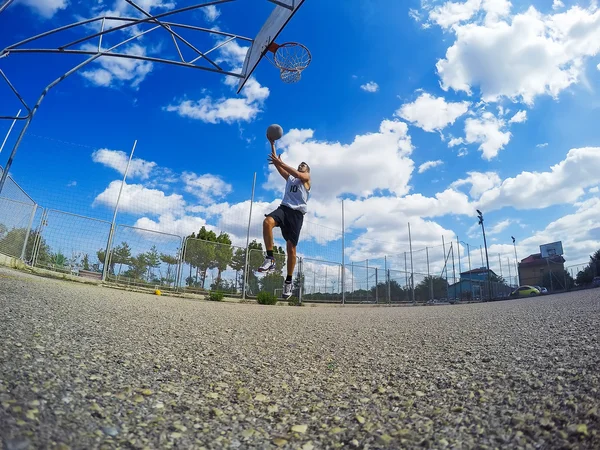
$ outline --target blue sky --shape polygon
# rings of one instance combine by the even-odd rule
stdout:
[[[46,97],[18,153],[10,174],[42,205],[110,221],[127,154],[137,138],[134,166],[125,191],[118,222],[183,236],[205,224],[232,234],[235,244],[244,245],[253,174],[257,173],[256,201],[253,212],[252,238],[261,239],[260,225],[263,213],[278,206],[283,181],[266,163],[268,147],[263,134],[270,123],[280,123],[287,133],[278,145],[285,161],[296,164],[305,159],[312,167],[313,193],[299,254],[338,262],[341,257],[341,199],[345,199],[346,261],[380,260],[385,254],[396,266],[404,264],[403,253],[409,250],[407,222],[411,223],[413,249],[440,245],[442,234],[448,242],[458,237],[476,248],[471,256],[478,261],[481,241],[475,209],[484,211],[491,262],[514,257],[511,234],[517,238],[519,257],[539,251],[539,244],[562,240],[568,264],[583,261],[600,246],[600,128],[600,14],[596,2],[477,0],[450,2],[428,0],[400,2],[391,0],[340,2],[307,0],[278,40],[301,42],[311,49],[313,61],[298,84],[282,84],[277,71],[264,60],[241,96],[221,75],[178,67],[104,58],[65,80]],[[91,10],[86,2],[71,0],[19,0],[0,16],[0,48],[52,28],[106,12],[136,17],[135,11],[120,0],[104,0]],[[0,66],[31,105],[45,85],[84,59],[71,55],[12,54],[0,61]],[[269,1],[242,0],[181,16],[179,21],[253,37],[274,6]],[[127,47],[127,51],[162,57],[174,57],[173,45],[164,33],[148,35]],[[229,69],[240,67],[245,43],[236,41],[215,54]],[[154,12],[193,4],[186,0],[143,0],[138,3]],[[14,114],[20,106],[4,85],[0,86],[0,115]],[[44,42],[46,48],[71,41],[90,31],[81,29]],[[194,44],[210,48],[213,38],[189,33]],[[18,124],[0,158],[3,166],[19,128]],[[2,137],[11,123],[2,121],[0,131]]]

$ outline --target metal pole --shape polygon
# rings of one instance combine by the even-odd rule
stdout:
[[[515,256],[516,273],[517,283],[518,287],[520,284],[520,276],[518,268],[518,261],[516,247],[515,239],[513,237],[513,244]]]
[[[452,258],[453,270],[453,275],[454,291],[454,295],[456,301],[456,281],[455,264],[454,255],[453,242],[450,243],[451,247]]]
[[[483,254],[483,249],[481,245],[480,245],[481,261],[481,267],[485,267],[484,263]]]
[[[17,114],[16,116],[17,118],[14,119],[1,145],[0,146],[0,153],[1,153],[8,139],[17,120],[18,116],[19,117],[22,110],[20,109]]]
[[[352,298],[354,298],[354,283],[353,266],[353,262],[351,262],[351,286]]]
[[[17,151],[32,120],[39,108],[43,100],[50,90],[62,81],[88,64],[102,56],[103,54],[99,53],[94,55],[71,69],[48,85],[43,91],[33,108],[30,112],[20,133],[14,145],[1,178],[0,179],[0,193],[2,192],[6,179]],[[107,50],[107,54],[118,47],[131,41],[153,30],[153,28],[142,32],[125,40]]]
[[[299,259],[299,263],[300,275],[301,283],[299,283],[299,289],[298,302],[300,306],[302,303],[302,298],[304,289],[304,285],[305,279],[303,269],[303,259],[301,256]]]
[[[21,254],[21,258],[20,259],[24,262],[25,262],[25,258],[26,248],[33,223],[34,217],[37,210],[38,205],[36,204],[35,204],[32,210],[25,237]]]
[[[448,280],[447,273],[447,255],[445,249],[445,243],[444,236],[442,236],[443,249],[444,255],[444,267],[442,273],[445,269],[446,276],[445,276],[447,291],[446,300],[448,300],[449,292]]]
[[[375,267],[375,301],[377,305],[378,303],[378,269],[379,268]]]
[[[367,303],[369,300],[369,276],[368,269],[369,271],[368,259],[366,259],[366,289]]]
[[[4,1],[0,6],[0,13],[4,11],[14,0],[4,0]]]
[[[509,273],[509,287],[511,283],[511,277],[512,279],[510,264],[510,260],[507,256],[508,267]]]
[[[489,295],[488,296],[490,301],[492,298],[491,285],[491,281],[489,263],[489,258],[488,254],[486,237],[485,232],[484,221],[482,213],[481,215],[480,213],[479,217],[483,235],[486,258],[487,270],[487,275]]]
[[[344,208],[344,201],[343,198],[341,203],[342,211],[342,273],[341,277],[342,283],[342,304],[345,304],[345,231]]]
[[[409,241],[410,258],[411,264],[411,287],[412,299],[413,303],[415,303],[415,299],[414,278],[414,274],[413,257],[412,244],[411,231],[410,222],[408,223]]]
[[[501,256],[502,255],[498,254],[500,267],[500,274],[502,278],[503,276],[502,265],[501,260]]]
[[[108,271],[109,257],[112,244],[112,240],[114,235],[116,219],[117,218],[118,208],[123,188],[126,182],[126,180],[135,149],[137,145],[137,140],[135,140],[133,145],[127,165],[125,171],[123,180],[120,188],[115,207],[107,244],[103,269],[102,276],[102,281],[105,281]]]
[[[387,267],[387,255],[384,255],[385,277],[386,275],[386,294],[387,302],[390,303],[390,299],[389,295],[390,291],[389,276],[389,270]]]
[[[252,213],[253,202],[255,190],[256,176],[256,172],[254,172],[251,199],[249,215],[248,221],[247,236],[245,255],[244,275],[243,288],[242,299],[244,300],[246,297],[246,290],[248,275],[249,250],[249,244],[250,232]]]
[[[471,270],[472,270],[471,266],[470,247],[468,243],[467,244],[468,259],[469,267],[469,279],[471,296],[471,300],[473,300],[473,291],[472,274]]]
[[[460,242],[458,236],[457,237],[457,251],[458,255],[459,273],[459,287],[460,297],[460,301],[462,301],[462,280],[461,261]]]
[[[428,247],[426,247],[426,253],[427,269],[427,273],[429,284],[429,300],[433,300],[433,281],[431,276],[430,275],[430,268],[428,252]]]

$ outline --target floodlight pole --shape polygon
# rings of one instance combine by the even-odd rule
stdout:
[[[0,146],[0,153],[1,153],[8,139],[17,120],[20,115],[21,111],[21,109],[20,109],[17,114],[10,127],[1,145]]]
[[[483,215],[482,215],[481,211],[477,210],[478,213],[479,225],[481,225],[483,234],[485,251],[487,268],[488,293],[488,297],[490,301],[492,299],[491,282],[489,263],[489,259],[488,254],[486,237],[485,232]]]
[[[125,171],[124,176],[119,192],[116,203],[112,222],[107,243],[103,268],[102,277],[102,281],[105,281],[108,272],[108,268],[110,257],[110,253],[115,230],[117,214],[120,200],[122,193],[126,180],[135,149],[137,145],[137,140],[135,140],[130,155]]]
[[[513,244],[515,257],[516,273],[517,282],[517,286],[520,286],[519,272],[518,269],[518,260],[516,246],[516,241],[514,237],[512,236],[511,236]]]
[[[342,273],[341,277],[342,283],[342,305],[346,304],[345,303],[345,226],[344,205],[344,201],[342,198],[341,204],[341,208],[342,230]]]

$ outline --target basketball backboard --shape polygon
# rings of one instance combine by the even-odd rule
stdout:
[[[559,256],[563,255],[562,240],[557,242],[550,243],[548,244],[540,245],[540,252],[542,258],[546,258],[554,256]]]
[[[301,6],[305,0],[269,0],[276,5],[274,10],[265,22],[253,41],[251,46],[246,55],[242,71],[242,78],[238,86],[238,95],[247,81],[254,71],[260,61],[265,55],[268,50],[269,45],[273,43]]]

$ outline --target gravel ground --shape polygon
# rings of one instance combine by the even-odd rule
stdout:
[[[482,304],[404,308],[392,307],[298,307],[203,302],[133,293],[40,278],[0,268],[0,440],[4,449],[51,448],[356,448],[600,448],[600,346],[598,336],[600,317],[600,289],[532,299]]]

